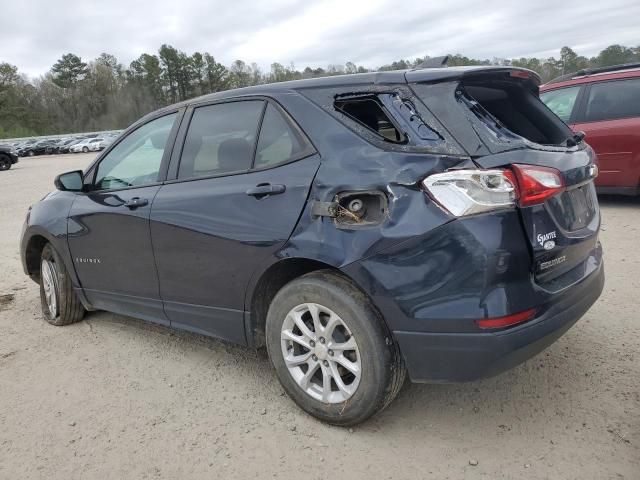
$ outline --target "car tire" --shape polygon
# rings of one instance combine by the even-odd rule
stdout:
[[[404,382],[406,370],[397,344],[374,306],[367,296],[347,278],[330,270],[323,270],[304,275],[284,286],[275,296],[269,308],[266,323],[266,341],[268,354],[279,380],[286,392],[300,408],[322,421],[339,426],[350,426],[360,423],[389,405],[399,392]]]
[[[83,147],[82,150],[83,153],[88,153],[89,151],[88,147]]]
[[[30,150],[25,154],[30,157],[31,157],[35,155],[34,151]]]
[[[0,171],[5,171],[10,169],[12,165],[12,162],[10,158],[5,155],[0,155]]]
[[[61,258],[50,243],[44,247],[41,256],[40,279],[40,293],[43,316],[48,323],[57,326],[68,325],[82,320],[86,312],[81,302],[73,288],[72,282]]]

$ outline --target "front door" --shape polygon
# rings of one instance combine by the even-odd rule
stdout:
[[[155,199],[151,215],[152,235],[165,311],[173,326],[215,336],[240,343],[245,342],[244,323],[244,297],[249,280],[263,260],[278,250],[290,236],[304,207],[311,183],[319,165],[319,158],[302,133],[275,104],[261,100],[250,100],[202,106],[195,109],[185,139],[176,181],[163,186]]]
[[[88,173],[88,192],[79,194],[71,209],[68,225],[68,241],[76,272],[87,297],[94,307],[162,323],[168,323],[164,314],[159,294],[158,279],[151,242],[149,220],[152,202],[160,188],[159,179],[163,158],[177,114],[173,113],[148,122],[126,136]]]

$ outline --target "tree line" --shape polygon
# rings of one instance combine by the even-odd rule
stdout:
[[[111,54],[103,53],[94,60],[85,61],[73,53],[64,54],[45,75],[33,80],[20,73],[17,67],[5,62],[0,62],[0,138],[6,138],[124,128],[142,115],[166,105],[203,95],[228,89],[275,82],[343,74],[363,73],[371,70],[353,63],[328,65],[326,69],[307,67],[299,71],[294,65],[271,64],[269,72],[264,72],[255,64],[237,60],[228,66],[221,64],[209,53],[196,52],[190,55],[166,44],[160,47],[157,54],[143,54],[125,67]],[[448,65],[509,65],[528,68],[535,71],[546,81],[563,74],[589,67],[599,67],[640,61],[640,48],[612,44],[594,57],[589,58],[579,55],[569,47],[561,47],[559,58],[475,59],[456,54],[450,56]],[[427,57],[410,60],[402,59],[372,70],[377,71],[413,68],[419,66]]]

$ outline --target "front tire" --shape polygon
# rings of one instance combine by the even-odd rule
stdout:
[[[266,325],[266,340],[269,356],[284,389],[300,408],[315,417],[330,424],[349,426],[360,423],[389,405],[401,388],[405,377],[405,369],[398,347],[373,304],[350,280],[338,274],[326,270],[307,274],[285,285],[274,298],[268,311]]]
[[[82,149],[83,153],[88,153],[89,151],[88,147],[83,147]]]
[[[0,155],[0,171],[5,171],[10,169],[12,164],[11,159],[4,155]]]
[[[44,247],[41,256],[40,283],[40,293],[43,316],[48,323],[57,326],[68,325],[82,320],[85,314],[85,310],[74,290],[72,283],[62,260],[50,243]]]

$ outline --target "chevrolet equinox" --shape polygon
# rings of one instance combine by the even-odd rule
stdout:
[[[161,109],[134,123],[85,170],[66,173],[55,178],[56,190],[29,209],[20,243],[24,271],[39,284],[43,316],[54,326],[80,321],[88,310],[105,310],[258,348],[265,346],[278,378],[288,395],[307,413],[335,425],[355,425],[388,405],[398,393],[407,374],[412,382],[462,382],[495,375],[537,354],[567,331],[599,297],[605,280],[599,235],[600,217],[594,186],[597,169],[593,150],[539,100],[539,76],[524,69],[485,66],[382,72],[295,81],[220,92]]]

